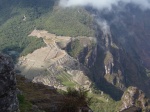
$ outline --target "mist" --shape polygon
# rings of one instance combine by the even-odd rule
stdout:
[[[91,6],[99,10],[106,8],[110,9],[111,11],[112,5],[117,5],[119,1],[120,2],[121,1],[127,4],[130,3],[132,3],[140,7],[140,8],[145,10],[146,9],[150,9],[150,4],[149,0],[60,0],[60,5],[64,7],[79,6]]]

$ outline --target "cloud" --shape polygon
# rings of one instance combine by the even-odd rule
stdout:
[[[110,27],[107,22],[106,20],[100,18],[96,20],[102,31],[103,31],[104,35],[109,34],[110,34]]]
[[[106,8],[111,9],[112,4],[113,5],[117,5],[119,1],[121,1],[125,3],[133,3],[139,6],[140,8],[145,9],[150,9],[150,4],[149,0],[60,0],[60,5],[65,7],[76,6],[88,6],[88,5],[98,9],[100,9],[98,10]]]

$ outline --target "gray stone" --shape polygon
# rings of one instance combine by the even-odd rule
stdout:
[[[0,54],[0,112],[14,112],[18,111],[18,107],[19,107],[16,91],[16,81],[14,69],[14,65],[12,60],[9,56],[2,54]]]

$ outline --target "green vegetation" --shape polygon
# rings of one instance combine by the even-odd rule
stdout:
[[[90,36],[94,35],[94,31],[91,29],[92,23],[92,19],[90,16],[84,9],[80,8],[70,8],[65,9],[61,8],[56,5],[58,1],[56,0],[10,0],[0,0],[0,9],[1,7],[0,13],[1,17],[0,18],[0,52],[4,52],[6,53],[10,51],[15,51],[22,55],[25,55],[34,51],[34,50],[44,46],[44,42],[41,40],[43,39],[31,38],[27,36],[36,28],[39,29],[43,29],[48,31],[51,33],[55,33],[56,35],[77,36],[81,35],[84,36]]]
[[[45,29],[52,33],[63,36],[70,36],[74,37],[79,36],[92,36],[94,35],[94,31],[89,27],[92,26],[92,21],[93,21],[91,17],[84,9],[80,8],[69,8],[63,9],[65,8],[56,7],[52,13],[49,13],[49,15],[43,16],[37,21],[37,28],[40,29]]]
[[[67,99],[63,105],[62,111],[63,110],[65,112],[77,112],[79,108],[86,107],[90,104],[91,100],[91,98],[88,98],[88,91],[83,88],[79,88],[79,90],[77,90],[73,88],[67,88],[67,91],[64,95],[67,97],[68,101]]]
[[[116,112],[116,108],[117,104],[116,102],[108,101],[109,102],[104,102],[98,99],[94,98],[93,97],[90,107],[94,112]]]
[[[106,94],[99,90],[93,89],[92,91],[94,92],[90,93],[89,94],[88,96],[92,98],[90,105],[90,107],[93,111],[94,112],[116,112],[117,107],[116,109],[117,105],[118,107],[118,102],[117,102],[110,98],[110,96],[106,95]]]
[[[76,83],[72,80],[71,79],[72,76],[71,76],[65,72],[60,73],[62,74],[57,75],[57,77],[56,78],[65,86],[74,88],[72,87],[74,87],[78,84]]]
[[[37,111],[37,110],[32,109],[33,105],[34,105],[38,106],[40,110],[45,110],[47,112],[47,107],[50,111],[51,107],[51,103],[49,102],[53,102],[53,99],[55,103],[59,98],[59,96],[55,93],[57,93],[55,89],[48,89],[50,88],[41,84],[36,84],[31,82],[23,77],[19,75],[17,75],[17,88],[22,91],[22,94],[20,95],[18,95],[18,97],[20,105],[19,105],[21,112],[37,112]],[[55,97],[55,100],[52,98],[57,96],[58,98],[56,99]],[[44,111],[39,111],[38,112],[42,112]]]
[[[67,88],[67,92],[61,90],[51,89],[47,86],[45,86],[41,84],[33,83],[29,81],[23,77],[19,75],[17,75],[17,88],[23,92],[23,94],[22,95],[18,95],[18,100],[19,98],[21,112],[35,112],[30,108],[34,105],[36,105],[38,106],[40,110],[44,110],[45,112],[49,112],[49,110],[52,110],[52,105],[54,105],[54,104],[59,107],[60,110],[58,111],[63,112],[76,112],[77,107],[88,106],[95,112],[116,112],[119,102],[116,102],[109,97],[111,96],[109,96],[102,92],[103,91],[92,89],[93,92],[91,93],[83,88],[81,88],[78,90],[75,89],[71,87]]]
[[[80,52],[82,51],[83,47],[80,43],[81,42],[77,39],[73,41],[73,43],[72,41],[70,45],[68,45],[67,50],[68,54],[72,56],[73,57],[77,58]]]
[[[32,53],[34,50],[46,45],[45,43],[44,43],[42,38],[38,39],[32,39],[37,37],[30,37],[28,38],[32,38],[31,41],[31,43],[23,50],[22,55],[27,55],[28,53]]]
[[[0,12],[1,15],[0,20],[1,20],[0,23],[0,51],[5,52],[11,51],[15,51],[19,53],[21,53],[21,55],[25,55],[29,53],[34,51],[34,50],[39,48],[44,45],[44,43],[41,39],[33,38],[28,37],[28,36],[34,28],[35,27],[34,22],[37,15],[38,17],[38,14],[30,14],[31,12],[35,13],[38,11],[35,11],[36,7],[36,3],[37,5],[38,3],[32,1],[26,0],[28,1],[23,0],[17,1],[19,0],[12,0],[14,1],[6,0],[0,0],[0,2],[2,2],[1,6],[2,8]],[[8,9],[7,10],[7,11],[4,10]]]
[[[56,89],[51,89],[47,86],[41,85],[43,84],[33,83],[29,81],[23,77],[19,75],[17,75],[17,88],[22,91],[22,94],[20,95],[18,95],[18,97],[20,104],[20,108],[21,112],[38,112],[35,110],[30,108],[34,107],[32,106],[35,105],[41,110],[43,110],[46,112],[52,112],[49,110],[53,110],[53,108],[54,104],[57,109],[58,107],[58,111],[56,112],[78,112],[76,111],[79,107],[83,107],[89,105],[91,99],[86,96],[88,95],[87,93],[88,91],[82,88],[78,90],[77,90],[73,88],[69,88],[68,87],[67,92],[61,91],[61,93],[58,93]],[[42,111],[37,111],[40,112]]]
[[[25,95],[18,95],[19,104],[19,108],[21,112],[29,112],[31,110],[32,106],[32,105],[28,100],[27,102],[24,96]]]

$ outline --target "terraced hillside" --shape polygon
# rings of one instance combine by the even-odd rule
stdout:
[[[44,84],[45,85],[53,86],[57,88],[65,89],[67,87],[65,86],[70,86],[77,87],[82,85],[84,87],[88,89],[90,87],[91,83],[88,77],[90,74],[90,73],[87,68],[83,65],[77,60],[69,55],[68,54],[66,51],[61,49],[62,45],[63,45],[64,48],[70,42],[75,39],[76,40],[77,38],[67,37],[61,36],[57,36],[53,34],[48,33],[47,31],[41,30],[35,30],[28,36],[31,36],[39,38],[42,37],[47,46],[36,50],[32,53],[27,55],[20,58],[18,64],[17,62],[16,69],[22,72],[20,73],[26,77],[26,78],[30,79],[34,82],[39,82]],[[86,38],[87,42],[86,40],[87,43],[84,42],[85,46],[87,46],[91,43],[94,42],[94,36],[92,40],[92,37],[79,37],[78,39],[82,39]],[[61,47],[59,46],[61,43]]]

